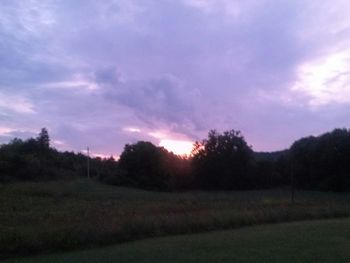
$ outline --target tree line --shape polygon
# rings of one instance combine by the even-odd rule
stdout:
[[[59,178],[68,179],[75,177],[86,176],[87,172],[87,156],[81,153],[76,153],[67,151],[61,152],[50,146],[50,139],[47,129],[43,128],[37,137],[24,140],[15,138],[8,143],[0,146],[0,182],[10,182],[20,180],[28,180],[33,181],[59,179]],[[112,157],[107,159],[95,158],[90,158],[91,168],[91,174],[96,178],[114,175],[119,166]]]
[[[7,182],[18,180],[46,180],[86,176],[87,158],[89,158],[91,177],[108,184],[133,187],[161,191],[170,191],[194,189],[213,190],[237,190],[260,189],[287,186],[293,184],[295,188],[331,191],[350,191],[350,129],[337,129],[319,136],[312,136],[296,140],[289,149],[276,152],[254,152],[248,144],[240,131],[232,130],[221,133],[214,130],[209,132],[207,138],[194,143],[192,154],[188,157],[178,156],[162,147],[156,146],[150,142],[142,141],[126,145],[118,161],[112,158],[91,158],[79,153],[58,151],[50,146],[50,138],[47,130],[43,128],[37,137],[24,140],[16,138],[7,144],[0,145],[0,181]]]

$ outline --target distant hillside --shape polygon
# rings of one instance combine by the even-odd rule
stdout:
[[[287,149],[284,150],[271,152],[254,152],[254,156],[257,161],[275,161],[279,158],[283,156],[286,156],[289,152],[289,150]]]

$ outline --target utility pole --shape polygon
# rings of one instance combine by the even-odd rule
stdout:
[[[87,147],[87,176],[89,180],[90,178],[90,154],[89,147]]]
[[[291,203],[294,204],[295,202],[295,177],[294,170],[294,166],[292,163],[291,168],[291,179],[290,177],[291,181]]]

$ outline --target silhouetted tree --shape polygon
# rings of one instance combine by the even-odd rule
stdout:
[[[140,141],[134,144],[126,145],[118,163],[113,159],[91,158],[91,176],[109,184],[134,186],[142,188],[158,190],[188,189],[193,187],[211,190],[230,189],[251,189],[273,187],[291,184],[291,173],[295,187],[306,189],[341,191],[350,191],[350,130],[344,129],[336,129],[320,136],[312,136],[300,139],[294,143],[289,150],[269,153],[265,152],[254,153],[240,132],[235,130],[227,131],[221,134],[215,131],[210,131],[207,139],[195,143],[191,158],[183,158],[167,151],[165,148],[156,146],[149,142]],[[36,139],[30,138],[26,140],[15,138],[8,143],[0,145],[0,182],[4,182],[16,180],[45,180],[57,178],[71,178],[77,176],[86,176],[86,156],[80,153],[68,152],[60,152],[50,146],[50,139],[47,129],[43,128]]]
[[[49,136],[48,131],[46,128],[42,128],[37,138],[37,142],[39,143],[40,147],[47,149],[50,147],[50,140]]]
[[[298,187],[309,189],[314,189],[340,191],[346,191],[350,190],[350,131],[346,129],[336,129],[331,132],[317,137],[312,136],[300,139],[293,144],[291,148],[290,161],[293,167],[295,174],[295,180]]]
[[[186,188],[191,184],[190,167],[188,160],[169,152],[164,147],[158,147],[149,142],[141,141],[134,144],[126,144],[124,150],[122,153],[118,162],[119,164],[119,168],[125,171],[128,179],[136,186],[143,188],[167,191],[176,188]]]
[[[60,152],[53,148],[51,148],[49,143],[50,139],[48,134],[47,129],[43,128],[36,139],[30,138],[26,140],[15,138],[8,143],[0,146],[0,181],[27,180],[45,180],[59,178],[71,178],[77,176],[86,176],[86,156],[80,153],[68,152]],[[93,164],[91,173],[92,177],[100,177],[101,172],[105,177],[117,174],[118,172],[117,161],[110,159],[99,159],[95,158],[91,160]]]
[[[246,189],[252,187],[251,176],[251,168],[253,160],[253,151],[247,144],[244,138],[239,131],[231,130],[221,134],[214,130],[213,130],[208,133],[208,138],[200,142],[196,142],[192,154],[192,159],[197,185],[206,189]]]
[[[135,144],[129,144],[125,145],[124,150],[121,155],[119,161],[119,167],[126,171],[128,178],[130,178],[136,186],[143,188],[152,189],[167,189],[166,175],[161,166],[161,154],[160,150],[156,146],[149,142],[140,141]]]

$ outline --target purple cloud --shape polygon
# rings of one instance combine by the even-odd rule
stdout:
[[[318,134],[336,127],[346,127],[350,125],[347,115],[350,105],[350,78],[348,72],[350,64],[350,19],[346,11],[350,9],[348,1],[342,0],[321,2],[313,0],[292,2],[265,0],[234,1],[222,0],[140,1],[133,0],[81,1],[5,1],[0,10],[0,139],[4,143],[14,135],[25,138],[44,127],[48,128],[57,148],[81,151],[88,145],[99,154],[118,155],[125,144],[139,140],[150,140],[157,144],[164,140],[196,140],[205,137],[209,129],[223,130],[232,128],[242,130],[254,150],[276,150],[286,148],[297,138],[311,134]]]

